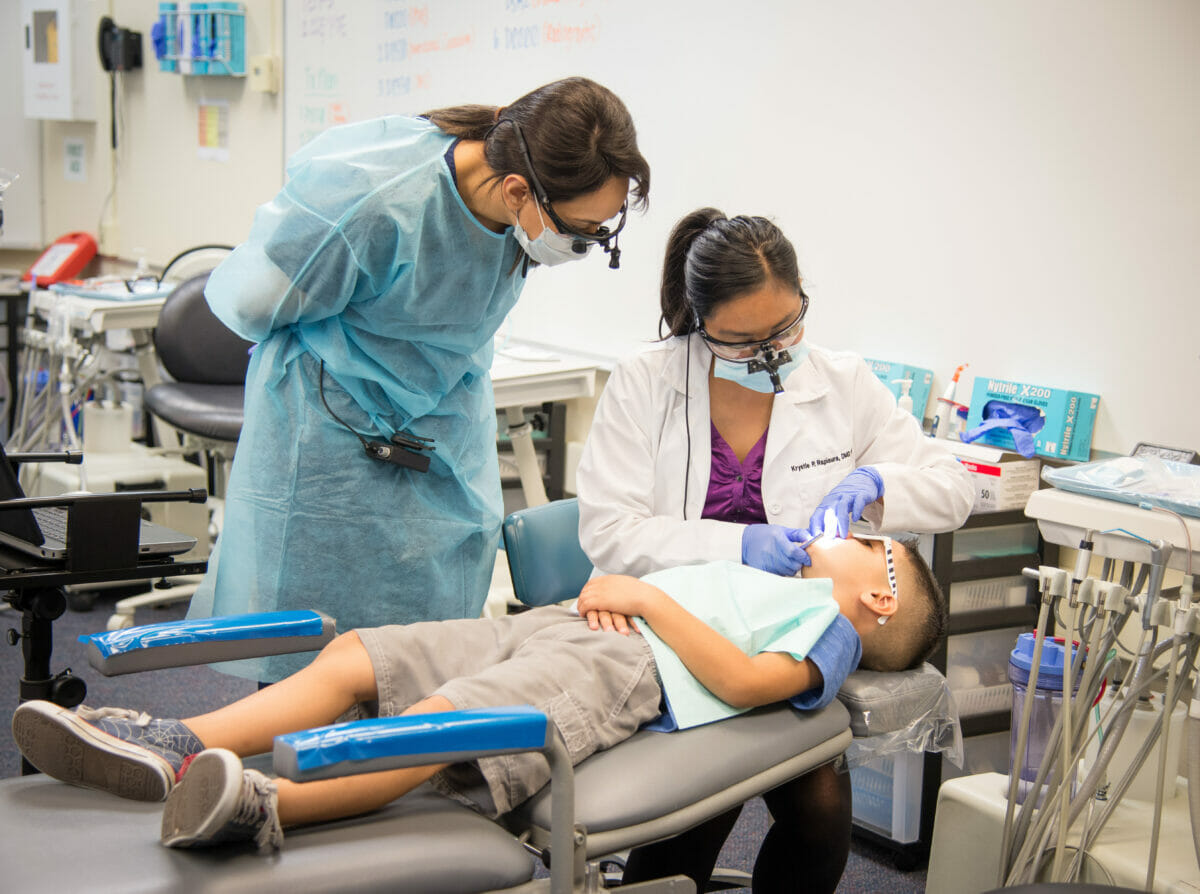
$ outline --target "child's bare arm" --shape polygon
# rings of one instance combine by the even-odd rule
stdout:
[[[672,648],[692,674],[718,698],[737,708],[749,708],[784,700],[820,685],[823,677],[811,660],[801,661],[786,653],[766,652],[750,657],[702,621],[688,612],[663,591],[636,578],[618,575],[611,575],[590,580],[581,593],[577,611],[582,615],[598,610],[618,612],[631,617],[637,615],[644,617],[656,634]]]

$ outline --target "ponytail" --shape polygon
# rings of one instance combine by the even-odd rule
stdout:
[[[495,106],[469,104],[438,109],[424,113],[422,117],[426,118],[448,135],[467,140],[483,140],[495,124],[501,109]]]
[[[606,87],[583,77],[570,77],[542,86],[502,108],[485,105],[463,105],[428,111],[424,116],[445,133],[463,139],[484,141],[484,157],[496,181],[513,172],[528,179],[531,175],[512,122],[520,127],[538,178],[550,202],[566,201],[598,190],[614,177],[631,181],[631,207],[644,208],[649,196],[650,167],[638,149],[634,124],[625,104]]]
[[[686,278],[686,268],[689,252],[696,239],[716,221],[726,219],[725,215],[717,209],[709,207],[700,209],[687,215],[676,224],[668,238],[660,290],[661,316],[659,326],[659,338],[685,335],[697,329],[696,312],[689,301]],[[668,336],[662,335],[665,327]]]
[[[719,306],[775,280],[803,295],[794,248],[775,224],[766,218],[740,215],[730,218],[715,208],[702,208],[687,215],[676,224],[668,239],[660,290],[660,338],[685,335],[698,329],[700,323]]]

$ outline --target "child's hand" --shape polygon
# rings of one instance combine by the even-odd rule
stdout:
[[[593,610],[586,613],[589,628],[593,630],[602,630],[608,632],[615,632],[628,636],[631,630],[635,632],[640,632],[636,623],[630,618],[618,612]]]
[[[627,636],[630,628],[637,630],[636,624],[628,620],[634,616],[646,614],[647,608],[663,592],[633,577],[622,575],[608,575],[590,580],[582,590],[577,605],[577,611],[588,619],[589,627],[594,630],[615,630]]]

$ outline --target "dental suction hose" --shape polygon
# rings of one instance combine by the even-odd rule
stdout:
[[[1078,705],[1089,705],[1094,702],[1112,665],[1112,659],[1103,660],[1109,653],[1119,625],[1128,617],[1135,602],[1125,587],[1109,581],[1085,580],[1079,586],[1077,598],[1080,607],[1091,606],[1098,611],[1086,652],[1095,659],[1085,665],[1076,696]],[[1041,764],[1032,791],[1045,793],[1042,803],[1049,809],[1037,811],[1037,819],[1031,822],[1033,800],[1022,805],[1014,830],[1016,856],[1009,859],[1008,885],[1032,880],[1038,864],[1038,855],[1045,851],[1062,822],[1061,804],[1057,811],[1052,806],[1061,794],[1060,785],[1069,785],[1070,779],[1063,780],[1060,761],[1046,760]],[[1114,701],[1110,715],[1101,726],[1105,729],[1099,756],[1091,768],[1086,781],[1077,788],[1081,795],[1071,800],[1067,825],[1072,824],[1082,811],[1095,803],[1089,793],[1096,791],[1130,718],[1137,696],[1149,687],[1154,659],[1165,652],[1165,648],[1155,649],[1148,631],[1144,631],[1138,647],[1138,672],[1124,675],[1125,697]],[[1090,736],[1082,736],[1082,728],[1069,738],[1065,737],[1061,712],[1047,740],[1044,754],[1053,756],[1059,748],[1072,747],[1070,768],[1079,760]],[[1103,827],[1112,808],[1120,797],[1118,793],[1106,806],[1094,832]],[[1077,852],[1067,877],[1074,878],[1081,855]],[[1123,793],[1133,775],[1129,774],[1115,789]],[[1110,621],[1103,630],[1100,619],[1106,616]]]
[[[1151,891],[1153,887],[1163,806],[1163,794],[1167,765],[1170,722],[1174,707],[1174,695],[1179,647],[1179,636],[1172,638],[1171,653],[1168,665],[1168,678],[1163,704],[1155,797],[1146,882],[1146,890]]]
[[[1200,866],[1200,698],[1192,697],[1187,724],[1187,737],[1188,801],[1194,847],[1198,866]]]
[[[1200,866],[1200,695],[1194,692],[1190,703],[1186,727],[1187,769],[1188,783],[1187,787],[1189,812],[1192,831],[1193,844],[1197,860],[1197,865]],[[1192,603],[1194,580],[1190,572],[1183,578],[1180,603],[1182,609],[1188,612],[1188,623],[1195,624],[1195,618],[1192,612]]]
[[[1072,724],[1072,711],[1074,683],[1085,657],[1083,648],[1078,648],[1072,656],[1072,647],[1077,631],[1081,628],[1085,603],[1076,602],[1074,616],[1069,607],[1065,613],[1068,619],[1064,647],[1064,671],[1062,689],[1061,717],[1063,728],[1060,755],[1061,779],[1059,797],[1059,824],[1054,859],[1053,878],[1059,879],[1062,863],[1066,853],[1066,839],[1069,823],[1072,789],[1071,783],[1075,760],[1073,752],[1076,738]],[[1078,576],[1073,584],[1078,585]]]
[[[1013,821],[1020,781],[1020,771],[1024,764],[1028,730],[1031,719],[1038,674],[1051,602],[1055,597],[1065,595],[1068,588],[1068,574],[1065,570],[1041,565],[1038,569],[1024,569],[1023,574],[1039,581],[1041,601],[1027,687],[1028,694],[1023,703],[1010,774],[1008,794],[1000,854],[998,883],[1003,885],[1009,870],[1013,840]]]
[[[1083,649],[1079,649],[1073,657],[1072,648],[1076,634],[1082,625],[1084,606],[1077,598],[1081,582],[1087,578],[1092,555],[1094,531],[1088,530],[1077,553],[1070,595],[1065,613],[1068,619],[1064,645],[1064,672],[1062,686],[1061,718],[1063,731],[1061,739],[1060,761],[1061,773],[1059,807],[1059,822],[1053,867],[1053,878],[1060,878],[1061,867],[1066,851],[1066,839],[1072,789],[1070,783],[1073,776],[1073,751],[1076,737],[1073,733],[1072,720],[1073,687],[1075,679],[1084,659]]]

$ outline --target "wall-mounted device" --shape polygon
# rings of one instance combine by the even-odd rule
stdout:
[[[50,245],[22,276],[22,281],[28,282],[36,278],[37,285],[44,286],[73,278],[81,272],[97,253],[97,245],[95,239],[87,232],[72,232],[63,235]]]
[[[111,17],[105,16],[100,19],[98,31],[98,51],[102,68],[106,71],[131,71],[142,67],[142,33],[118,26]]]
[[[95,22],[90,3],[85,0],[21,0],[21,37],[23,41],[23,92],[25,116],[29,118],[78,121],[96,121],[95,86],[96,63],[91,49]]]

